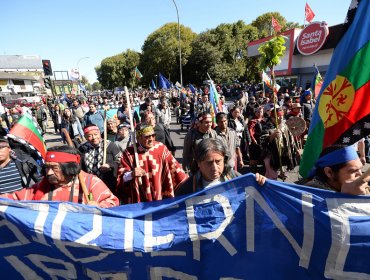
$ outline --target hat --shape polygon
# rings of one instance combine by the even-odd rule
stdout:
[[[301,107],[300,103],[292,103],[291,108],[292,109],[297,108],[301,108]]]
[[[9,141],[7,137],[5,136],[0,136],[0,144],[3,143],[7,143],[9,146]]]
[[[118,130],[122,128],[126,128],[130,129],[130,127],[131,129],[130,124],[126,123],[122,123],[120,124],[119,124],[117,128]]]

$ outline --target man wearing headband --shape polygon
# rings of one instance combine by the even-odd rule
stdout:
[[[355,195],[370,195],[368,181],[370,181],[370,177],[366,174],[362,174],[361,168],[363,167],[356,150],[353,145],[345,147],[341,145],[333,145],[322,151],[319,158],[310,172],[309,177],[313,179],[306,183],[307,186]]]
[[[165,198],[170,198],[174,197],[174,192],[178,187],[187,177],[181,166],[164,144],[155,141],[155,132],[151,125],[141,124],[136,127],[137,150],[139,165],[137,166],[135,159],[135,151],[133,146],[128,147],[124,152],[122,156],[118,177],[117,194],[123,204],[161,200]]]
[[[297,159],[298,153],[298,149],[293,136],[285,123],[284,116],[284,111],[277,104],[276,107],[271,108],[271,115],[264,124],[261,139],[261,143],[264,150],[265,157],[263,159],[266,171],[265,176],[270,179],[276,180],[280,178],[284,180],[286,179],[284,168],[287,170],[291,170],[298,165]]]
[[[194,153],[196,145],[202,140],[209,138],[218,138],[216,131],[212,129],[212,117],[208,112],[203,112],[198,115],[197,119],[198,123],[197,127],[190,129],[186,135],[184,140],[183,155],[183,159],[182,163],[183,169],[187,172],[189,172],[193,161],[195,157]]]
[[[118,200],[103,182],[95,176],[81,171],[80,162],[80,155],[77,149],[67,146],[60,146],[49,149],[46,155],[45,162],[43,169],[44,177],[40,182],[35,184],[30,188],[17,191],[11,194],[3,195],[8,198],[16,200],[36,200],[59,201],[65,201],[91,205],[106,208],[118,205]],[[91,200],[87,201],[83,193],[79,177],[80,171]]]
[[[79,151],[80,151],[83,157],[82,161],[82,170],[89,173],[93,174],[102,179],[105,184],[114,192],[117,180],[117,171],[122,153],[118,147],[111,141],[107,140],[106,151],[106,163],[103,162],[104,152],[104,142],[102,139],[99,128],[94,125],[87,125],[84,129],[85,137],[87,141],[79,147]]]

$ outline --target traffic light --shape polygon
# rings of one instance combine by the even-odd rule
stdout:
[[[51,89],[52,84],[51,86],[51,80],[49,76],[48,78],[44,78],[44,84],[45,88],[50,89]]]
[[[45,77],[46,76],[52,76],[53,74],[51,66],[50,60],[42,60],[43,69]]]

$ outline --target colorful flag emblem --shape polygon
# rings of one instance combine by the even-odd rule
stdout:
[[[323,149],[334,144],[340,144],[349,145],[353,144],[365,136],[370,134],[370,101],[369,97],[370,87],[370,69],[368,63],[370,59],[370,1],[366,0],[352,2],[348,13],[354,14],[346,32],[340,40],[334,51],[321,91],[318,97],[302,159],[300,166],[300,173],[303,177],[307,177]]]

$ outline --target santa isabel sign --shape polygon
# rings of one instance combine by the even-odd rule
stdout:
[[[324,44],[329,33],[329,29],[326,22],[314,22],[304,28],[297,39],[297,47],[299,51],[302,55],[310,55],[320,50],[323,45]]]

